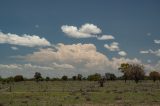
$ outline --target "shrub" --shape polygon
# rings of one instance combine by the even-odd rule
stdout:
[[[149,75],[150,77],[154,82],[160,78],[160,74],[158,72],[154,71],[152,71],[152,73],[151,71]]]
[[[68,77],[64,75],[64,77],[63,75],[61,79],[66,81],[67,79],[68,81]]]
[[[15,83],[16,82],[23,81],[24,79],[22,75],[16,75],[14,78]]]

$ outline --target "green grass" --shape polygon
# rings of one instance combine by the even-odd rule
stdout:
[[[84,81],[53,81],[45,82],[45,81],[37,83],[33,81],[24,81],[26,82],[9,83],[11,84],[0,85],[0,104],[2,104],[5,106],[104,106],[109,105],[113,106],[115,105],[120,106],[124,106],[124,105],[128,106],[133,105],[141,106],[160,105],[160,82],[153,83],[152,81],[143,81],[137,84],[132,81],[128,81],[127,83],[124,83],[124,81],[108,81],[106,82],[104,87],[99,87],[98,82]],[[8,87],[11,86],[11,92],[7,91],[9,90],[3,90]]]

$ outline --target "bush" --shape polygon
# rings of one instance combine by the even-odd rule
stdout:
[[[72,80],[76,80],[78,78],[76,76],[72,76]]]
[[[42,78],[41,73],[37,72],[36,71],[34,77],[37,82],[42,80]]]
[[[101,79],[101,75],[97,73],[96,73],[92,75],[89,75],[87,79],[90,81],[99,81]]]
[[[151,71],[149,75],[150,77],[154,82],[160,78],[160,74],[158,72],[154,71],[152,73]]]
[[[46,77],[45,81],[49,81],[50,79],[50,77]]]
[[[63,75],[61,79],[66,81],[67,79],[68,81],[68,77],[64,75],[64,77]]]
[[[105,73],[105,76],[106,80],[116,80],[116,78],[115,74],[109,73]]]
[[[24,81],[24,79],[22,75],[16,75],[14,78],[14,80],[15,82]]]

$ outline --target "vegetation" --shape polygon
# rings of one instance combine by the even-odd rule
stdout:
[[[94,106],[99,105],[97,106],[116,105],[120,106],[129,105],[139,105],[137,106],[143,105],[147,106],[152,105],[160,105],[160,93],[159,95],[160,87],[160,82],[154,83],[150,81],[151,78],[154,82],[160,78],[160,74],[156,71],[152,71],[149,76],[145,76],[144,69],[143,65],[123,63],[119,68],[123,74],[123,76],[116,77],[114,73],[107,73],[106,72],[104,76],[98,73],[93,74],[87,76],[89,77],[84,77],[80,74],[73,76],[70,78],[65,75],[60,78],[53,78],[47,77],[43,78],[40,72],[35,72],[34,77],[29,79],[25,78],[21,75],[17,75],[13,77],[4,78],[0,77],[0,105],[4,105],[21,106],[25,105],[30,106],[40,106],[44,105],[53,106],[63,106],[67,105],[68,106],[72,105],[81,106]],[[125,80],[125,84],[123,81],[120,80]],[[141,79],[142,81],[138,83]]]
[[[34,77],[36,81],[37,82],[41,80],[42,80],[42,78],[41,73],[37,72],[36,72],[34,76]]]
[[[15,83],[16,82],[23,81],[24,79],[22,75],[16,75],[14,78]]]
[[[65,74],[64,77],[63,75],[61,79],[65,81],[69,80],[68,79],[68,78]]]
[[[129,64],[127,63],[122,63],[120,67],[117,69],[121,70],[121,72],[125,75],[123,75],[125,82],[126,82],[128,78],[130,73],[129,72]]]
[[[136,83],[138,83],[140,79],[141,81],[144,77],[145,76],[144,69],[143,65],[136,64],[132,64],[125,63],[121,64],[121,66],[119,67],[119,71],[120,69],[121,71],[124,75],[125,83],[127,79],[130,79],[135,80]]]
[[[154,82],[159,79],[160,79],[160,73],[156,72],[157,71],[152,71],[152,73],[151,71],[149,75],[150,77]]]
[[[116,78],[115,74],[111,73],[105,73],[105,76],[106,80],[116,80]]]
[[[87,79],[90,81],[99,81],[101,79],[101,75],[97,73],[96,73],[92,75],[89,75]]]
[[[145,80],[137,84],[131,80],[128,80],[125,84],[123,81],[117,80],[115,81],[107,81],[104,83],[104,87],[100,87],[98,82],[96,81],[43,81],[39,81],[41,82],[37,83],[34,81],[27,81],[15,82],[14,84],[10,83],[0,84],[1,87],[0,92],[0,104],[4,105],[5,106],[159,106],[160,104],[160,84],[157,80],[156,84],[149,80]],[[11,93],[8,88],[10,85],[11,87]]]

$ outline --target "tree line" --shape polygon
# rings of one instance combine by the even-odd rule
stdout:
[[[34,77],[29,79],[27,78],[25,78],[21,75],[17,75],[13,77],[3,78],[0,77],[0,81],[2,81],[4,83],[24,81],[37,81],[35,82],[44,81],[71,81],[69,80],[78,81],[86,80],[91,81],[99,81],[100,85],[103,86],[103,83],[107,80],[113,80],[111,81],[118,80],[124,80],[126,82],[128,80],[133,80],[137,83],[141,80],[153,80],[155,82],[156,80],[160,80],[160,73],[156,71],[154,71],[150,72],[149,76],[147,76],[145,75],[144,66],[139,64],[132,64],[126,63],[122,63],[118,69],[123,73],[123,76],[117,77],[115,74],[111,73],[104,73],[106,74],[102,76],[101,74],[97,73],[90,75],[86,76],[88,77],[83,77],[82,74],[80,74],[73,76],[70,78],[69,77],[65,75],[60,78],[51,78],[47,76],[46,78],[43,78],[40,72],[35,72]]]

